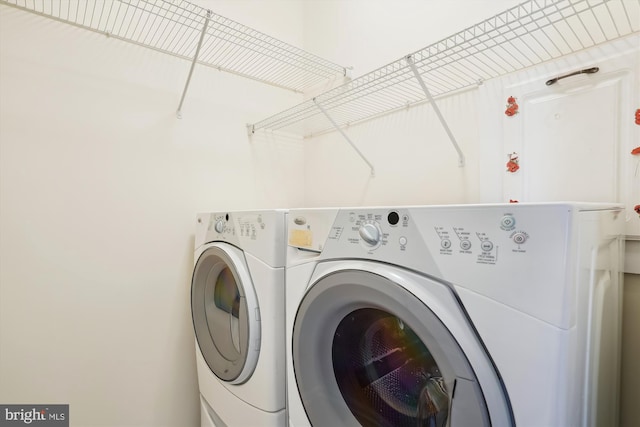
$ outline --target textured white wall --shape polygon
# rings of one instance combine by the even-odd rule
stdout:
[[[180,121],[174,116],[191,63],[0,5],[0,403],[70,403],[72,426],[199,426],[199,405],[189,298],[195,213],[199,211],[288,206],[303,201],[302,150],[299,140],[248,139],[245,125],[299,102],[300,95],[202,67],[196,68]],[[261,18],[262,30],[300,41],[299,10],[285,2],[253,3],[247,14]],[[222,15],[226,5],[234,19],[241,20],[239,6],[234,2],[213,2]]]

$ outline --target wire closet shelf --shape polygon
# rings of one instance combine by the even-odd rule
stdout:
[[[196,63],[297,92],[302,92],[317,84],[346,74],[345,68],[246,26],[183,0],[0,0],[0,4],[8,5],[113,37],[182,58],[192,60],[197,56]]]
[[[291,108],[251,125],[250,130],[254,133],[259,130],[282,131],[307,137],[333,131],[336,126],[344,127],[429,100],[422,85],[426,85],[434,98],[478,85],[485,81],[626,36],[640,31],[640,0],[530,0],[433,44]],[[420,75],[422,82],[417,77],[415,71]]]

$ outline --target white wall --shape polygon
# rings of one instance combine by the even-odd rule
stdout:
[[[375,177],[371,176],[369,167],[338,133],[334,132],[310,139],[305,147],[306,196],[305,201],[308,206],[423,204],[472,202],[478,201],[478,182],[477,145],[474,136],[477,111],[472,96],[465,94],[456,98],[442,99],[439,104],[443,113],[449,116],[447,121],[467,158],[465,168],[458,167],[458,155],[430,106],[424,105],[389,115],[346,130],[350,138],[375,169]]]
[[[190,64],[182,60],[1,5],[0,18],[0,403],[70,403],[72,426],[199,426],[199,408],[189,296],[195,214],[199,211],[291,206],[303,201],[302,150],[299,140],[248,139],[245,125],[301,101],[300,95],[202,67],[197,67],[179,121],[175,114]],[[216,1],[216,11],[241,21],[260,21],[259,29],[294,42],[301,40],[300,9],[287,2],[252,3],[250,10],[239,3]]]
[[[516,5],[522,2],[517,0],[402,0],[398,1],[380,0],[304,0],[305,24],[305,49],[346,66],[353,66],[353,77],[362,75],[436,42]]]

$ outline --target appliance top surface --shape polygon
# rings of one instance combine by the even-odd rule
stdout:
[[[293,213],[301,211],[322,211],[349,210],[388,209],[431,209],[435,210],[446,209],[479,209],[501,207],[508,206],[518,208],[527,208],[533,206],[563,206],[575,210],[582,211],[620,209],[624,208],[624,204],[613,202],[592,202],[570,201],[555,201],[553,202],[532,202],[510,203],[488,203],[466,204],[444,204],[422,205],[383,205],[361,206],[340,206],[318,207],[311,207],[307,208],[303,207],[289,209],[288,212]]]

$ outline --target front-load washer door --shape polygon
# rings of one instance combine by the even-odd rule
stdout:
[[[415,274],[401,271],[388,274],[352,269],[338,270],[323,276],[312,284],[302,300],[295,318],[292,345],[294,371],[300,397],[310,422],[313,426],[431,426],[435,427],[484,426],[508,426],[514,424],[512,411],[498,374],[450,288],[445,285]]]
[[[240,384],[246,381],[254,371],[258,357],[261,335],[258,303],[251,279],[242,251],[233,246],[223,243],[213,243],[202,252],[195,265],[192,279],[191,298],[192,316],[197,343],[204,359],[212,372],[221,380],[234,384]]]

